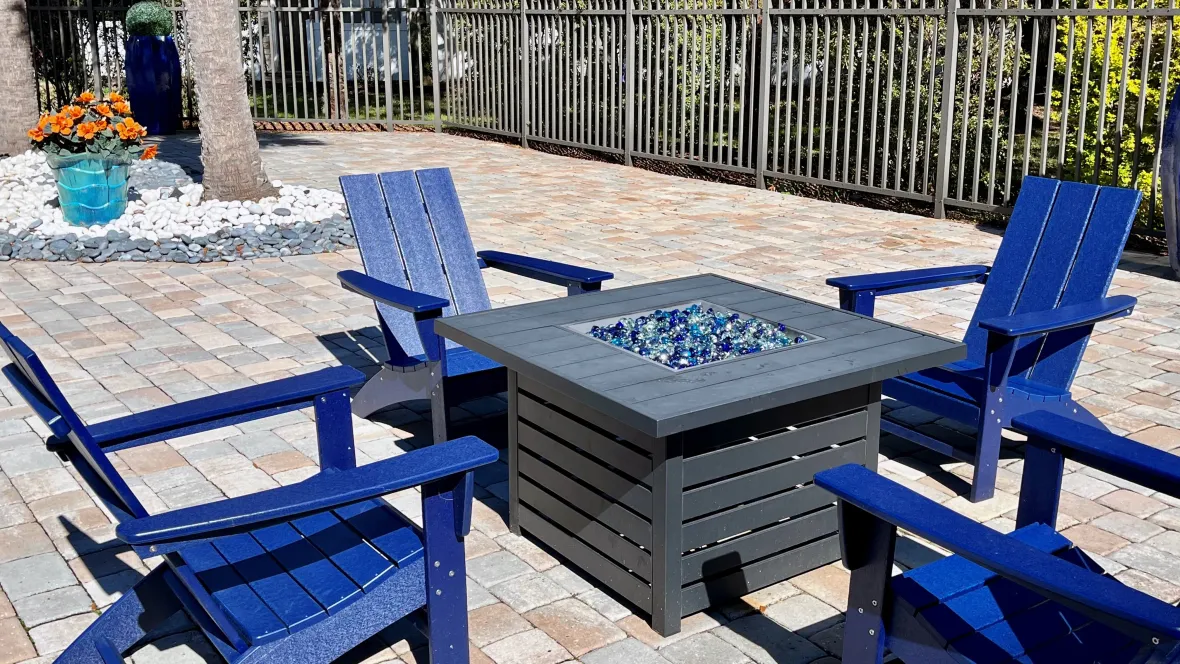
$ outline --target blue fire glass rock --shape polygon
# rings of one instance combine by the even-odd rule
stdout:
[[[809,340],[783,325],[752,318],[742,318],[740,314],[715,310],[711,307],[693,304],[683,309],[658,310],[632,318],[624,318],[613,324],[593,326],[588,333],[593,337],[675,369],[684,369],[731,358],[803,343]]]

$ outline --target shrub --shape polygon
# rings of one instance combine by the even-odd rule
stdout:
[[[129,34],[135,36],[165,36],[171,34],[173,27],[171,12],[158,2],[150,1],[143,1],[135,4],[128,9],[125,20],[126,28]]]
[[[45,152],[52,159],[67,159],[79,155],[126,163],[135,159],[152,159],[156,153],[155,146],[144,147],[141,142],[147,131],[132,118],[130,106],[122,96],[112,92],[104,100],[89,92],[85,92],[55,114],[42,114],[36,126],[27,132],[33,148]]]

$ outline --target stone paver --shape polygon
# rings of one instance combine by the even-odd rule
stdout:
[[[610,287],[713,271],[831,304],[837,295],[822,282],[831,275],[992,261],[1000,236],[971,225],[835,204],[524,150],[511,145],[429,133],[325,134],[263,135],[263,155],[272,178],[332,188],[340,174],[450,165],[476,246],[592,265],[617,274]],[[338,288],[335,272],[360,268],[359,255],[351,250],[337,254],[209,265],[17,263],[0,264],[0,321],[35,347],[86,420],[95,421],[345,363],[372,372],[384,352],[372,305]],[[467,542],[472,661],[477,664],[766,664],[838,662],[848,575],[837,563],[686,619],[682,634],[661,639],[629,608],[529,540],[508,533],[504,463],[478,472],[473,531]],[[113,525],[67,465],[41,445],[47,432],[7,382],[0,379],[0,664],[48,661],[151,566],[116,541]],[[1163,450],[1180,449],[1180,283],[1163,278],[1163,258],[1127,253],[1110,291],[1141,298],[1134,316],[1099,325],[1078,373],[1074,394],[1112,429]],[[315,423],[308,411],[119,452],[111,458],[151,513],[298,482],[316,471]],[[1059,526],[1122,581],[1171,603],[1180,600],[1180,501],[1070,463],[1064,482]],[[1002,460],[996,499],[976,506],[962,499],[970,468],[883,437],[881,473],[996,529],[1011,530],[1022,464],[1018,454]],[[961,336],[980,292],[978,285],[884,298],[877,304],[879,317],[950,337]],[[431,442],[422,403],[354,422],[359,464],[373,462]],[[174,630],[132,655],[136,664],[216,661],[210,644],[182,618]],[[425,661],[422,637],[402,622],[355,650],[356,662],[407,664]],[[483,276],[496,306],[560,296],[563,290],[488,269]],[[905,568],[943,555],[908,537],[899,538],[897,563]],[[196,164],[193,135],[166,139],[162,156]],[[492,398],[461,406],[455,413],[468,420],[502,412],[504,401]],[[411,518],[421,518],[419,495],[409,490],[387,498]],[[934,421],[930,414],[911,408],[899,415],[915,421]]]

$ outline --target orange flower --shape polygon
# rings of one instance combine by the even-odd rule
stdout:
[[[146,129],[137,123],[132,118],[128,117],[123,120],[120,124],[115,125],[115,128],[122,140],[133,140],[141,138],[147,134]]]
[[[82,93],[75,98],[75,101],[79,103],[88,104],[96,100],[96,96],[91,92],[87,91]]]
[[[77,130],[78,135],[85,140],[90,140],[94,138],[99,129],[96,122],[85,122],[78,125]]]
[[[130,106],[127,102],[119,100],[121,101],[114,102],[112,106],[114,111],[115,112],[121,115],[128,115],[132,112]]]
[[[124,101],[124,97],[119,94],[115,92],[110,92],[107,98],[110,102],[114,103],[118,103]]]
[[[35,128],[28,130],[27,134],[32,141],[39,142],[43,141],[46,137],[45,133],[43,132],[41,128]]]
[[[95,107],[95,111],[99,114],[108,118],[113,116],[111,108],[108,104],[99,104]]]
[[[109,126],[106,119],[99,119],[95,124],[96,128],[95,132],[101,132],[107,130]]]
[[[66,135],[70,133],[73,126],[73,119],[64,114],[59,114],[50,118],[50,125],[51,133],[56,133]]]
[[[149,145],[144,151],[141,156],[141,160],[150,160],[155,158],[157,154],[158,150],[158,145]]]
[[[85,113],[84,109],[78,106],[71,105],[63,108],[62,113],[63,115],[67,115],[73,120],[81,119]]]
[[[38,122],[37,127],[38,129],[43,130],[49,125],[53,116],[47,113],[41,115]]]

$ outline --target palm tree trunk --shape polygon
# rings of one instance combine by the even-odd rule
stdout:
[[[204,168],[204,195],[206,199],[235,200],[255,200],[276,193],[262,167],[258,142],[249,108],[241,52],[238,0],[190,0],[187,4],[187,19],[201,132],[201,157]]]
[[[0,0],[0,90],[4,91],[5,101],[0,106],[0,155],[15,155],[28,149],[29,141],[25,132],[34,125],[38,116],[36,83],[34,78],[25,5],[24,0]]]

